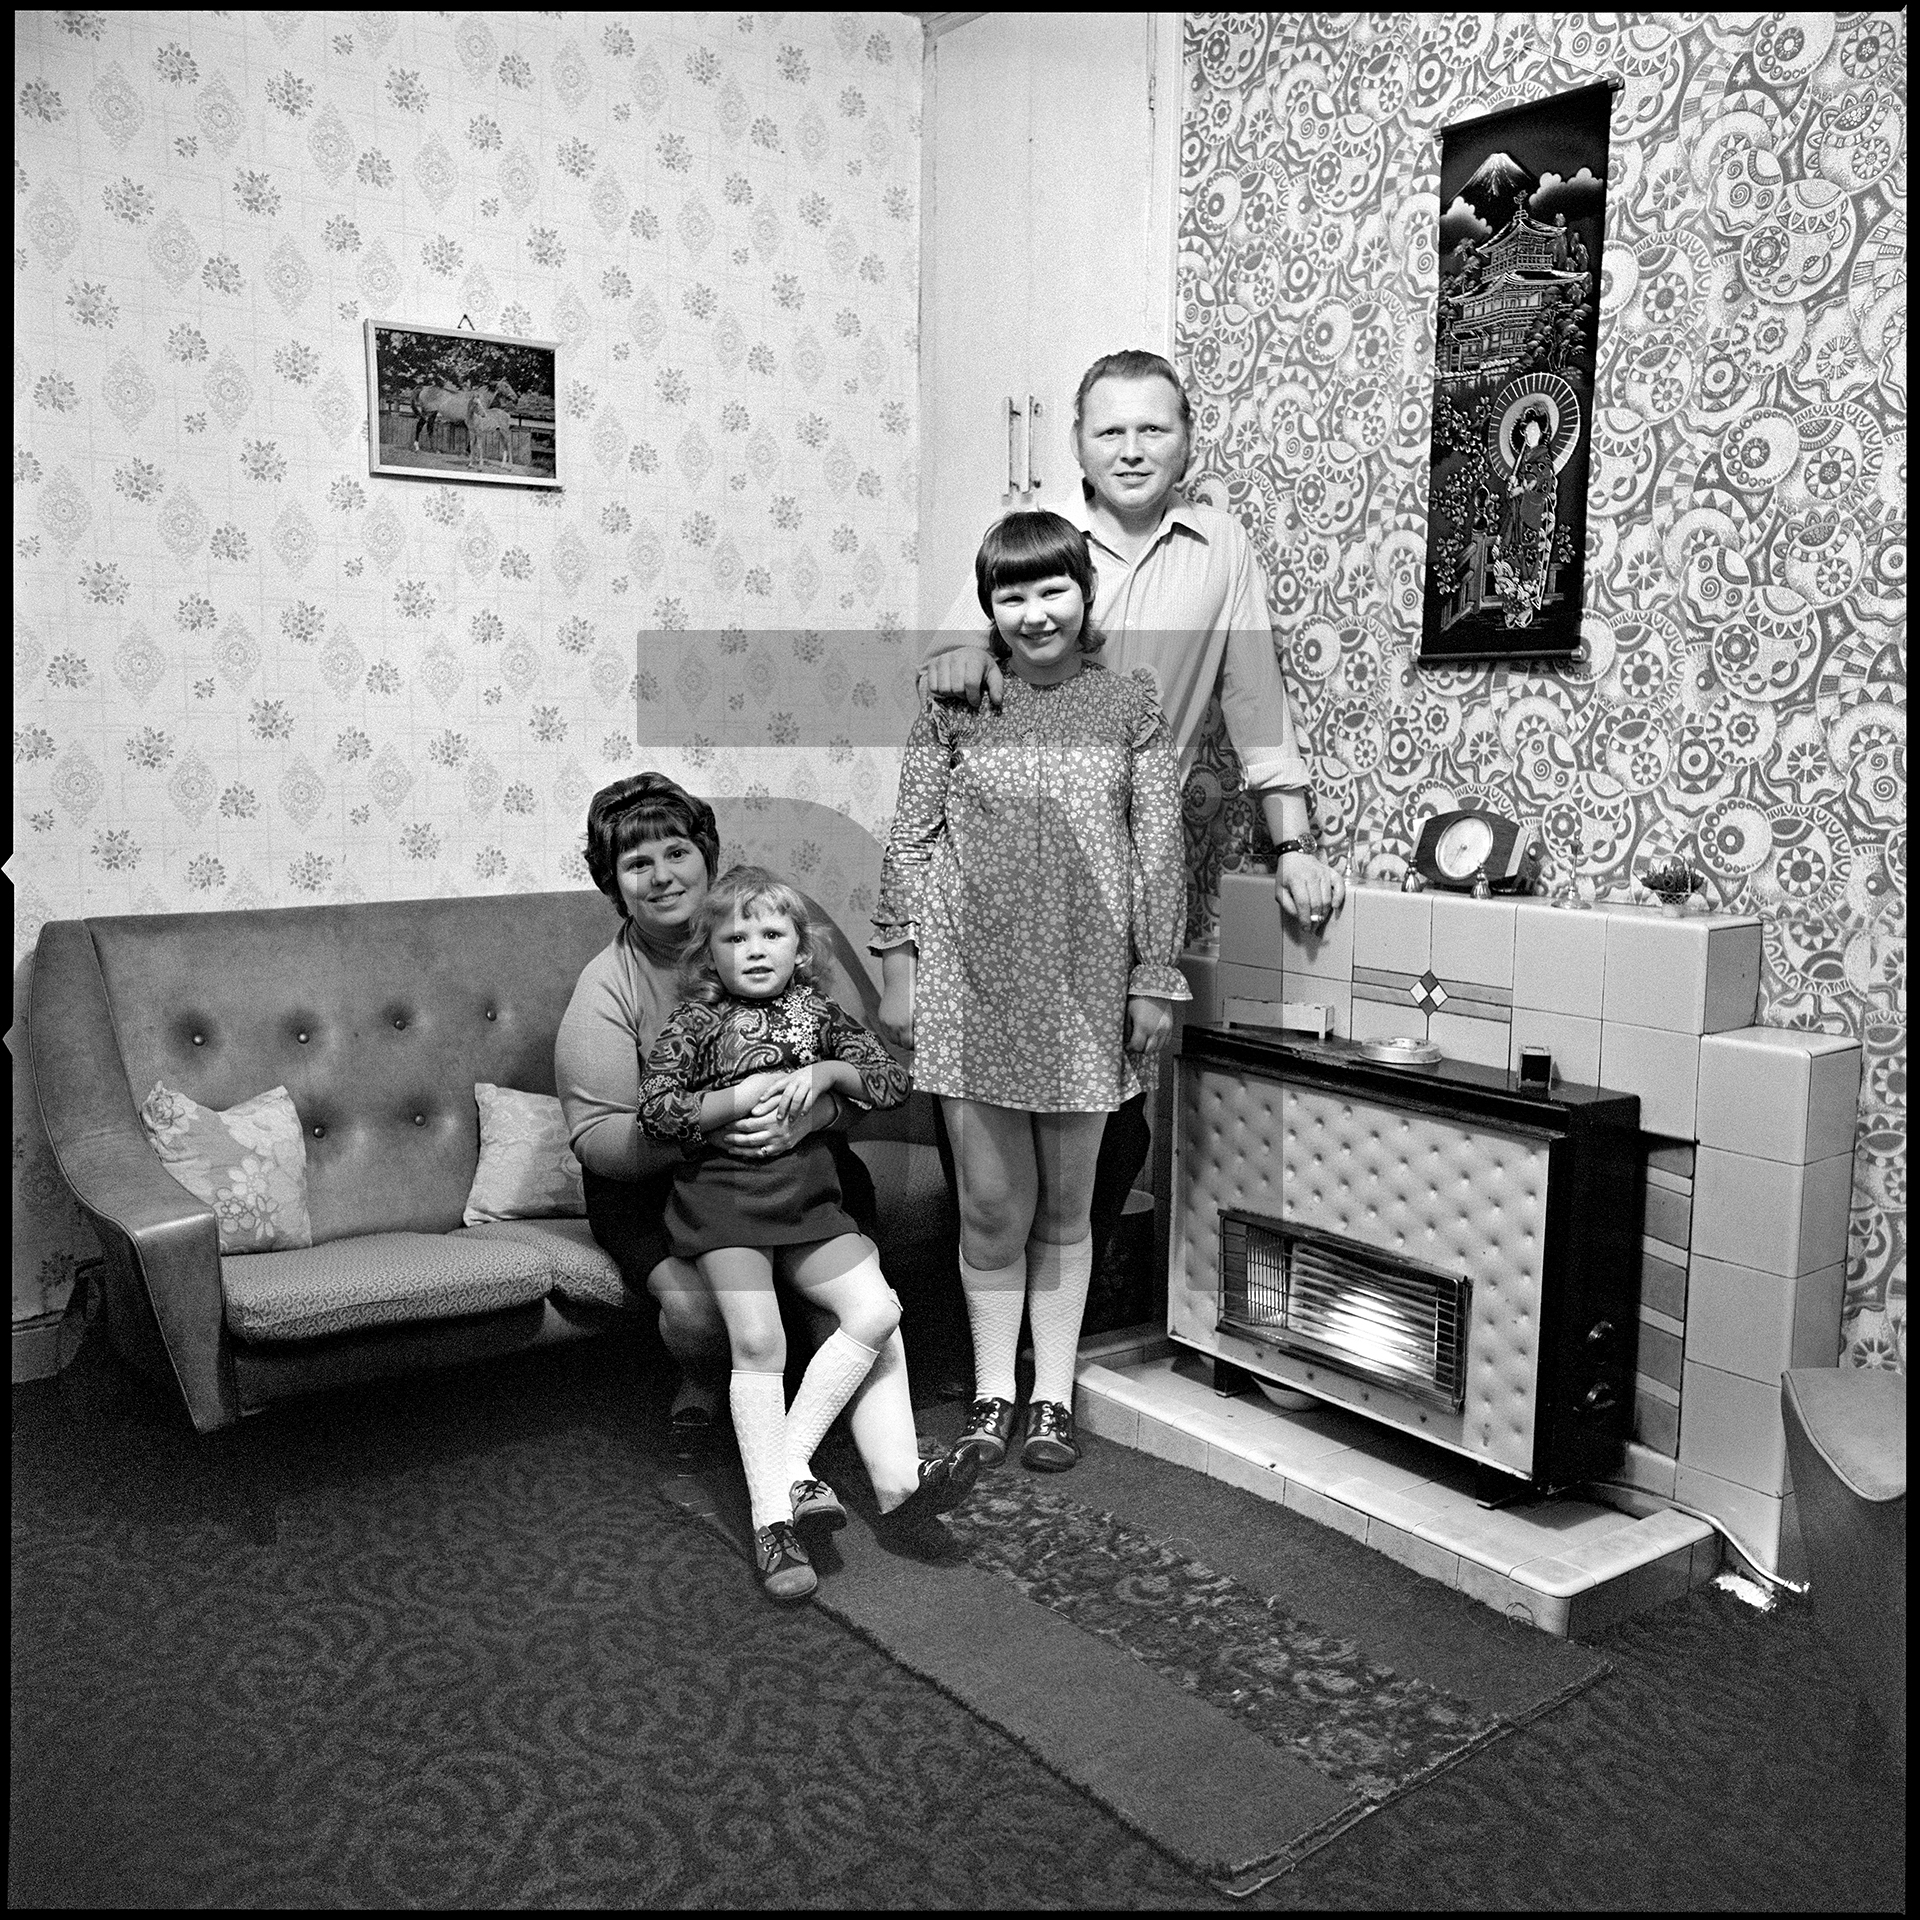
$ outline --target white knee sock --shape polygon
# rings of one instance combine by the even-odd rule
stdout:
[[[786,1417],[787,1464],[790,1482],[812,1477],[811,1457],[832,1424],[874,1366],[876,1351],[854,1340],[843,1330],[836,1330],[817,1350],[808,1366]]]
[[[750,1500],[753,1527],[757,1530],[780,1521],[792,1521],[791,1478],[787,1470],[784,1375],[776,1372],[750,1372],[735,1368],[729,1380],[729,1405]]]
[[[890,1512],[917,1489],[919,1474],[919,1454],[904,1344],[899,1329],[883,1344],[869,1373],[854,1394],[847,1408],[848,1426],[872,1485],[880,1512]]]
[[[1024,1258],[999,1269],[976,1269],[962,1255],[959,1262],[974,1345],[976,1398],[1016,1399],[1015,1363],[1027,1288],[1026,1262]]]
[[[1092,1275],[1093,1244],[1090,1236],[1064,1246],[1031,1238],[1027,1243],[1028,1309],[1032,1327],[1035,1374],[1032,1399],[1060,1402],[1071,1408],[1077,1347]]]

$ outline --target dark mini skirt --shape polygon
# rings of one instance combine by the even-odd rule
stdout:
[[[675,1170],[672,1194],[665,1211],[665,1224],[674,1255],[686,1259],[724,1247],[767,1247],[812,1243],[863,1231],[846,1207],[834,1151],[825,1136],[815,1134],[789,1152],[765,1161],[748,1161],[714,1150]]]

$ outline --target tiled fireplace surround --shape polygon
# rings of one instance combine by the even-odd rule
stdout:
[[[1321,939],[1305,938],[1276,909],[1270,874],[1223,875],[1218,953],[1191,952],[1183,962],[1195,995],[1187,1019],[1218,1023],[1229,999],[1322,1004],[1339,1038],[1427,1037],[1452,1058],[1517,1070],[1522,1046],[1548,1047],[1559,1079],[1637,1094],[1648,1153],[1634,1431],[1621,1471],[1632,1510],[1657,1513],[1666,1503],[1714,1516],[1760,1568],[1796,1578],[1799,1552],[1778,1396],[1785,1368],[1837,1364],[1861,1056],[1854,1040],[1756,1025],[1762,923],[1746,916],[1669,917],[1656,907],[1602,906],[1587,910],[1359,885]],[[1120,1354],[1083,1371],[1082,1399],[1094,1428],[1125,1436],[1156,1420],[1190,1432],[1270,1417],[1264,1404],[1208,1409],[1199,1371],[1162,1350],[1136,1356],[1162,1383],[1127,1379]],[[1460,1562],[1454,1582],[1498,1605],[1513,1581]],[[1355,1513],[1302,1490],[1287,1502],[1356,1532]],[[1405,1489],[1404,1443],[1372,1449],[1400,1464],[1372,1470]],[[1565,1599],[1530,1609],[1541,1624],[1568,1631]],[[1221,1457],[1224,1477],[1246,1478],[1245,1459]],[[1330,1410],[1303,1423],[1354,1419]]]

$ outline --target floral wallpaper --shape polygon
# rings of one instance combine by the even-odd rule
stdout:
[[[1241,515],[1267,566],[1291,685],[1317,766],[1319,824],[1358,871],[1397,876],[1424,815],[1476,798],[1537,824],[1565,876],[1621,898],[1644,867],[1680,851],[1706,872],[1718,904],[1765,916],[1764,1022],[1859,1035],[1865,1049],[1844,1338],[1851,1363],[1904,1368],[1906,1294],[1906,16],[1861,14],[1188,14],[1176,348],[1197,400],[1196,493]],[[1576,670],[1415,669],[1424,580],[1441,126],[1614,73],[1626,82],[1613,111],[1583,635],[1591,656]],[[1188,797],[1193,859],[1204,880],[1256,856],[1256,827],[1225,738],[1215,732]]]
[[[650,763],[712,793],[801,793],[875,826],[889,811],[911,687],[902,626],[915,601],[920,28],[900,13],[38,12],[15,14],[14,693],[16,1007],[36,934],[48,918],[585,885],[578,849],[586,800],[607,779]],[[476,329],[559,342],[561,493],[368,477],[364,321],[396,318],[451,328],[465,316]],[[15,1039],[14,1319],[57,1308],[91,1243],[36,1133]]]

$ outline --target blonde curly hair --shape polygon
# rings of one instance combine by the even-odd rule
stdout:
[[[682,998],[711,1006],[729,997],[714,967],[710,945],[713,935],[730,921],[735,912],[762,908],[786,918],[796,928],[797,948],[793,979],[811,987],[816,986],[819,957],[806,904],[799,892],[765,867],[737,864],[716,880],[689,924],[680,962]]]

